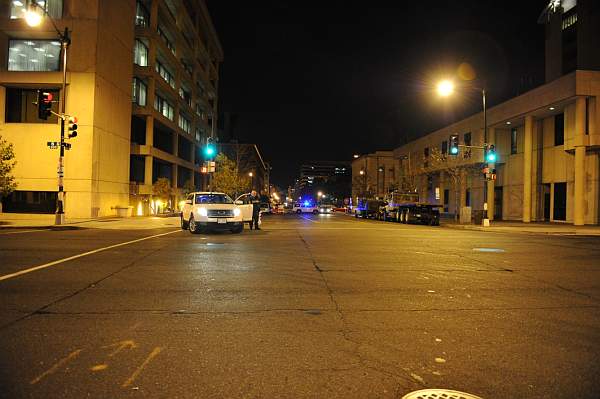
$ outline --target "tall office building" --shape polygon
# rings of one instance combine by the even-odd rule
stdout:
[[[57,111],[66,94],[66,113],[78,117],[78,136],[70,140],[71,149],[66,151],[64,172],[65,210],[66,218],[84,218],[113,215],[117,208],[132,207],[135,214],[144,214],[153,211],[152,184],[160,177],[169,178],[176,195],[187,182],[200,186],[200,148],[215,122],[219,64],[222,60],[222,49],[203,0],[55,0],[37,1],[47,11],[39,27],[29,27],[24,19],[26,8],[33,0],[2,0],[0,4],[0,83],[0,135],[14,145],[17,163],[14,173],[18,184],[17,191],[3,200],[4,212],[54,213],[57,193],[57,151],[47,147],[47,142],[60,140],[60,126],[56,117],[40,120],[34,104],[38,88],[54,94],[53,110]],[[62,93],[61,47],[54,24],[60,32],[67,28],[71,33],[71,44],[68,49],[67,82],[66,93]]]

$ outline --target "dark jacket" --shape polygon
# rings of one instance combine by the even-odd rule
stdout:
[[[253,213],[258,214],[260,211],[260,198],[257,194],[257,196],[254,196],[250,195],[249,198],[250,203],[252,203],[253,207]]]

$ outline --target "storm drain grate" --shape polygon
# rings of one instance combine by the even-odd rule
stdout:
[[[401,399],[483,399],[478,396],[471,394],[463,392],[453,390],[443,389],[425,389],[423,390],[415,391],[406,395]]]

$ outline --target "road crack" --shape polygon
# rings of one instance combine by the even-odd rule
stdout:
[[[297,230],[298,235],[305,248],[308,253],[313,265],[314,269],[318,272],[338,316],[342,324],[342,328],[340,332],[343,339],[347,342],[352,345],[352,350],[347,352],[356,357],[361,367],[376,372],[383,374],[401,381],[420,386],[425,387],[424,381],[415,380],[413,376],[400,374],[372,364],[379,362],[375,359],[369,359],[361,351],[362,343],[357,340],[350,337],[351,330],[350,329],[344,313],[335,297],[334,293],[325,275],[325,271],[320,268],[312,251],[306,239],[301,235],[299,230]]]

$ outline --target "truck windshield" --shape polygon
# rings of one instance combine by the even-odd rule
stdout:
[[[196,194],[195,199],[195,204],[232,204],[233,202],[231,198],[225,194]]]

